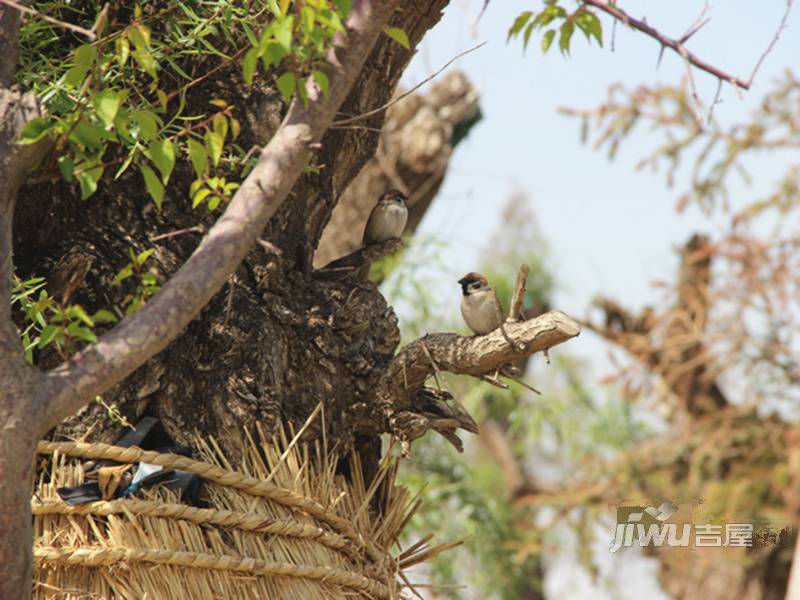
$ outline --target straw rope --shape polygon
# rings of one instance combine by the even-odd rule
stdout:
[[[333,527],[350,538],[360,546],[365,548],[373,561],[380,563],[385,559],[385,554],[380,552],[375,546],[358,534],[346,519],[330,513],[321,505],[315,501],[296,493],[238,472],[224,469],[220,467],[175,454],[164,454],[133,447],[123,447],[100,443],[64,442],[40,441],[37,447],[37,453],[50,455],[58,452],[66,456],[90,459],[106,459],[124,463],[132,463],[143,462],[186,471],[223,486],[234,488],[255,496],[263,497],[281,505],[301,510],[313,517]]]
[[[314,541],[345,554],[356,561],[358,556],[347,539],[337,534],[329,533],[313,525],[272,519],[256,514],[237,511],[199,508],[183,504],[154,502],[136,499],[120,499],[111,501],[99,501],[73,506],[58,500],[32,501],[31,508],[34,515],[60,514],[106,516],[113,514],[130,513],[142,516],[186,520],[198,525],[211,524],[226,527],[232,527],[254,532],[284,537],[307,539]]]
[[[366,592],[372,597],[387,598],[391,596],[389,588],[381,583],[356,574],[325,566],[312,566],[270,562],[253,558],[243,558],[227,555],[215,555],[202,553],[143,548],[71,548],[37,547],[34,551],[34,558],[39,561],[61,562],[70,565],[97,567],[117,564],[121,561],[146,562],[193,568],[223,570],[310,579],[322,582],[335,584]]]

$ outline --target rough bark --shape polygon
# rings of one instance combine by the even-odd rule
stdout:
[[[232,449],[243,425],[257,419],[273,427],[280,422],[302,422],[318,402],[325,401],[329,433],[349,445],[359,435],[345,409],[353,403],[370,401],[372,387],[400,341],[396,318],[375,286],[345,279],[331,281],[317,276],[311,268],[311,256],[337,198],[373,153],[379,137],[372,130],[329,130],[312,162],[324,166],[318,174],[304,176],[269,222],[262,237],[279,250],[279,254],[258,247],[250,253],[224,288],[167,351],[157,356],[106,395],[130,421],[149,413],[160,417],[175,440],[184,444],[195,429],[220,437],[224,448]],[[97,195],[87,202],[77,201],[75,191],[63,183],[46,183],[23,190],[15,225],[15,250],[20,274],[50,276],[62,257],[76,252],[91,255],[93,266],[72,299],[90,310],[116,305],[127,290],[108,285],[114,274],[127,262],[128,249],[155,247],[158,278],[166,282],[194,250],[198,235],[189,233],[152,242],[151,238],[163,233],[212,223],[207,215],[187,209],[185,195],[192,175],[178,166],[160,215],[142,193],[138,175],[125,176],[118,182],[103,182]],[[189,101],[203,111],[210,97],[223,97],[242,107],[239,119],[246,124],[239,143],[264,145],[271,139],[281,120],[279,96],[267,85],[248,93],[238,81],[237,66],[195,88]],[[388,102],[411,53],[382,35],[340,111],[345,114],[356,114]],[[98,405],[89,405],[58,430],[64,435],[78,436],[93,428],[92,438],[110,441],[119,433]],[[410,6],[395,17],[415,45],[438,19],[445,1]],[[364,122],[371,128],[381,125],[380,115]],[[43,355],[38,358],[46,367],[58,357]]]

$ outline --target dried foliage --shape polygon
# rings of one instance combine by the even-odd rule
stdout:
[[[421,503],[404,487],[396,485],[397,461],[387,458],[370,486],[363,481],[357,454],[351,456],[350,480],[337,473],[337,457],[321,442],[310,447],[299,442],[300,433],[290,440],[283,435],[267,438],[262,430],[257,440],[244,441],[241,468],[235,472],[213,440],[196,439],[202,461],[100,444],[40,443],[39,453],[47,456],[32,502],[34,518],[35,598],[108,598],[113,597],[170,599],[224,597],[339,598],[357,596],[375,598],[398,598],[409,586],[405,571],[453,545],[430,546],[430,535],[406,550],[392,551],[400,533]],[[144,460],[193,472],[203,478],[202,508],[180,503],[173,492],[157,488],[142,498],[129,498],[71,506],[58,499],[57,487],[80,485],[83,481],[82,458],[112,458],[124,463]]]

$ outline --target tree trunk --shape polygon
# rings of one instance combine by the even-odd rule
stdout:
[[[243,262],[227,286],[173,344],[105,396],[131,422],[145,415],[157,416],[177,443],[188,443],[195,430],[218,439],[225,451],[234,452],[243,427],[259,420],[270,431],[280,423],[301,423],[319,402],[324,402],[329,437],[349,447],[358,439],[386,430],[378,412],[355,412],[350,408],[373,404],[371,391],[394,353],[400,338],[396,317],[374,285],[346,278],[330,280],[319,276],[311,267],[313,253],[339,196],[375,152],[383,113],[364,120],[365,129],[333,129],[323,138],[321,151],[313,162],[321,166],[320,172],[303,177],[269,224],[263,236],[279,253],[257,247]],[[83,284],[70,298],[90,311],[117,305],[129,290],[111,284],[114,275],[128,262],[129,247],[138,252],[153,246],[158,278],[164,282],[194,250],[200,236],[193,232],[152,242],[157,235],[211,223],[212,219],[204,209],[188,209],[189,169],[176,170],[160,214],[143,192],[138,175],[125,174],[116,182],[108,180],[88,202],[79,201],[74,188],[62,182],[38,184],[21,191],[14,226],[15,258],[19,275],[66,279],[53,273],[83,259],[92,264]],[[188,102],[201,111],[212,98],[222,98],[241,109],[237,116],[244,125],[239,144],[264,146],[281,122],[281,96],[266,85],[247,90],[240,81],[238,65],[197,86]],[[388,102],[412,53],[382,35],[341,112],[353,116]],[[119,426],[109,421],[104,407],[93,403],[60,427],[56,435],[81,436],[90,431],[89,440],[112,441],[119,433]],[[409,5],[398,22],[414,44],[439,20],[445,0]],[[38,363],[50,367],[61,357],[41,353]]]

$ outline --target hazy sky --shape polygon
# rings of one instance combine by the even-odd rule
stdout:
[[[484,0],[452,0],[442,22],[426,37],[404,80],[407,86],[420,81],[457,54],[485,40],[489,44],[456,62],[480,91],[484,119],[456,149],[444,186],[417,233],[441,240],[443,269],[431,273],[451,309],[445,321],[458,319],[459,290],[455,280],[478,266],[511,191],[527,193],[551,253],[551,268],[560,284],[554,307],[578,317],[585,316],[591,297],[599,292],[615,298],[634,309],[657,301],[661,293],[649,284],[658,278],[672,279],[678,261],[674,250],[694,232],[721,232],[730,217],[718,216],[711,221],[694,208],[677,215],[674,203],[684,188],[667,189],[664,174],[634,170],[639,158],[650,151],[658,140],[644,131],[626,142],[614,162],[579,141],[579,121],[557,114],[558,106],[591,108],[605,99],[608,86],[618,81],[630,86],[680,82],[686,68],[679,56],[666,51],[659,70],[655,71],[659,48],[654,40],[618,26],[614,53],[609,50],[610,24],[604,19],[606,47],[588,46],[581,34],[575,33],[571,58],[563,58],[555,48],[543,58],[536,37],[524,57],[520,40],[505,43],[507,29],[521,11],[542,5],[540,0],[492,0],[477,29],[472,27]],[[784,0],[760,1],[726,0],[710,6],[710,21],[687,45],[700,56],[732,74],[746,79],[772,38],[786,6]],[[616,561],[610,553],[600,525],[596,553],[602,579],[620,584],[614,592],[599,594],[588,575],[576,568],[575,556],[566,548],[550,557],[546,589],[552,598],[660,598],[654,564],[630,549]],[[800,67],[800,7],[796,7],[778,44],[766,60],[751,91],[741,97],[726,85],[714,115],[725,126],[744,119],[786,67]],[[618,5],[673,37],[679,37],[703,10],[703,1],[677,2],[622,0]],[[764,155],[749,164],[754,183],[737,191],[733,206],[751,201],[770,190],[770,186],[786,169],[791,157]],[[603,374],[608,365],[602,344],[587,332],[564,347],[571,355],[583,357]],[[697,86],[706,104],[715,97],[716,79],[695,71]]]
[[[540,0],[492,0],[478,27],[472,27],[484,0],[452,0],[441,23],[427,35],[405,77],[406,85],[417,83],[457,54],[485,40],[488,44],[461,59],[452,67],[464,70],[479,90],[484,118],[457,148],[440,195],[425,218],[420,233],[447,241],[442,256],[447,268],[439,277],[444,294],[452,293],[453,318],[458,318],[458,289],[455,280],[474,269],[500,219],[501,209],[512,190],[527,192],[551,251],[552,267],[560,284],[556,307],[576,316],[584,316],[592,296],[600,291],[635,308],[659,298],[659,291],[650,285],[655,278],[671,278],[678,263],[674,249],[696,231],[719,232],[720,218],[715,225],[695,209],[677,215],[674,204],[683,188],[667,189],[664,174],[634,170],[639,157],[652,150],[657,139],[644,132],[625,142],[614,163],[579,140],[579,121],[557,114],[558,106],[590,108],[605,99],[608,86],[619,81],[628,85],[678,83],[686,71],[681,58],[667,51],[657,72],[658,44],[644,35],[618,27],[614,52],[609,51],[610,23],[604,19],[605,48],[588,45],[581,33],[574,34],[571,57],[565,58],[554,48],[543,58],[536,38],[523,56],[521,40],[505,43],[507,28],[521,11],[540,5]],[[711,21],[689,42],[689,47],[704,59],[746,80],[772,38],[785,8],[783,0],[761,1],[726,0],[710,6]],[[714,115],[725,125],[744,118],[784,69],[800,62],[799,8],[759,73],[752,91],[740,97],[727,85]],[[667,2],[632,0],[619,4],[634,16],[643,17],[667,34],[678,38],[703,10],[703,1]],[[740,190],[743,203],[764,192],[786,167],[786,158],[765,156],[756,167],[753,187]],[[569,351],[603,364],[601,345],[588,334],[569,344]],[[696,71],[695,78],[702,97],[708,104],[716,92],[716,79]]]

